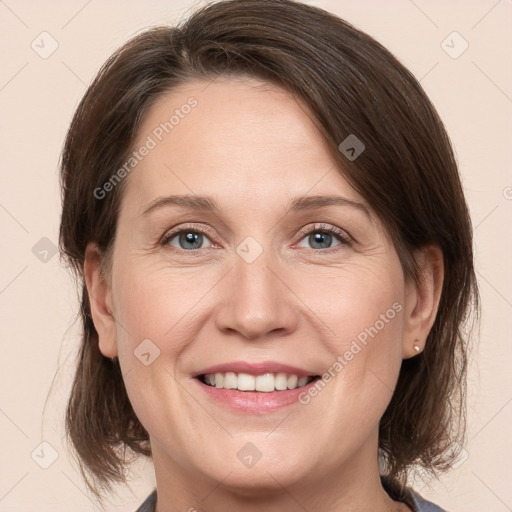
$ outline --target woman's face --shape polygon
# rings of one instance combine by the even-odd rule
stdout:
[[[247,79],[223,79],[212,83],[192,82],[161,97],[146,116],[134,147],[140,161],[128,176],[120,210],[112,263],[112,278],[106,301],[117,322],[109,334],[100,331],[100,348],[106,356],[118,355],[130,400],[139,419],[150,434],[155,465],[174,475],[191,474],[252,492],[294,485],[323,485],[330,476],[338,478],[347,467],[354,476],[376,468],[378,423],[390,401],[404,353],[410,295],[397,254],[374,212],[340,174],[324,140],[306,112],[291,95],[275,87]]]

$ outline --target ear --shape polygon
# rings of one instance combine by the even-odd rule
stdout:
[[[434,323],[436,317],[442,290],[444,277],[444,266],[442,250],[436,246],[427,246],[415,252],[415,258],[419,271],[419,280],[417,284],[412,278],[406,284],[406,288],[403,347],[403,358],[409,358],[415,356],[424,349],[427,337]]]
[[[104,356],[110,358],[117,356],[116,327],[115,319],[112,313],[111,298],[111,290],[110,286],[100,274],[100,267],[101,257],[96,243],[89,243],[86,249],[84,265],[84,274],[93,322],[99,337],[99,349]]]

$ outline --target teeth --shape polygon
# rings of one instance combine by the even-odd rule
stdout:
[[[236,374],[232,372],[227,372],[224,376],[224,382],[223,387],[226,389],[236,389],[238,383]]]
[[[238,383],[237,388],[242,391],[251,391],[255,390],[256,383],[256,379],[252,376],[248,374],[243,373],[239,373],[241,374],[238,374]]]
[[[275,374],[271,373],[255,376],[245,373],[226,372],[226,373],[205,374],[204,378],[204,382],[212,387],[228,389],[236,389],[242,391],[272,392],[276,390],[281,391],[289,389],[295,389],[304,386],[312,380],[312,377],[299,377],[293,374],[279,373]]]
[[[263,392],[271,392],[275,390],[275,379],[274,375],[270,374],[263,374],[265,375],[260,375],[256,377],[255,382],[255,390]]]
[[[288,389],[294,389],[297,387],[298,381],[298,377],[295,375],[289,375],[287,381],[287,385]]]
[[[274,385],[276,390],[284,390],[288,389],[288,379],[286,374],[284,373],[279,373],[275,376]]]

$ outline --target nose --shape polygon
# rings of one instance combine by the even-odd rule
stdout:
[[[265,255],[265,252],[250,264],[236,255],[234,267],[223,287],[221,305],[217,312],[216,322],[217,328],[225,334],[237,333],[247,340],[261,340],[270,336],[283,336],[294,331],[297,327],[299,309],[293,306],[295,295],[285,283],[275,261]]]

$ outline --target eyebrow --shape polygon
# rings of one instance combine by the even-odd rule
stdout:
[[[171,195],[173,196],[159,197],[154,200],[146,207],[142,213],[142,216],[146,216],[153,211],[168,206],[177,206],[184,208],[213,212],[218,213],[219,209],[217,203],[213,198],[205,196],[187,195]]]
[[[332,205],[353,207],[363,212],[370,217],[371,217],[369,209],[363,204],[337,195],[331,196],[321,196],[305,196],[294,198],[290,204],[290,209],[293,211],[298,211],[306,209],[314,209]]]
[[[214,198],[206,196],[186,195],[170,195],[172,196],[159,197],[152,201],[142,212],[142,216],[146,216],[153,211],[159,209],[169,206],[176,206],[196,210],[220,213],[220,209]],[[358,209],[371,217],[369,209],[364,204],[339,196],[305,196],[293,198],[289,203],[288,207],[291,211],[298,212],[302,210],[309,210],[333,205],[338,206],[346,206]]]

